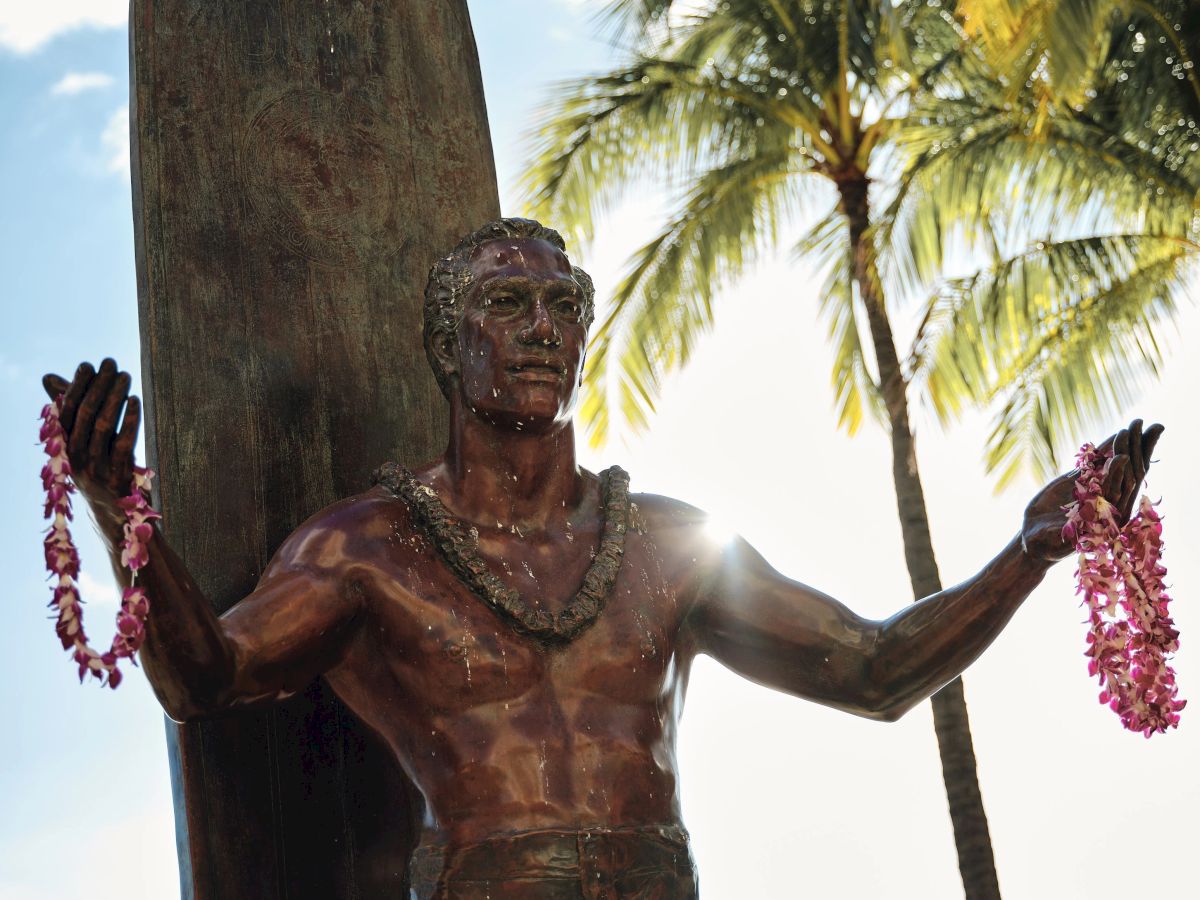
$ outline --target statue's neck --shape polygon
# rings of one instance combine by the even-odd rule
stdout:
[[[433,474],[434,486],[445,504],[459,517],[479,524],[516,526],[522,530],[542,530],[566,520],[583,498],[584,482],[576,460],[573,426],[568,420],[536,433],[491,424],[452,402],[449,442],[441,465]]]

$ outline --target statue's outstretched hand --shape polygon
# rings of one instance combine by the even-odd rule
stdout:
[[[141,416],[139,398],[129,395],[131,380],[129,373],[119,371],[114,359],[105,358],[97,371],[87,362],[80,364],[71,383],[56,374],[48,374],[43,377],[43,386],[52,400],[63,394],[60,421],[67,438],[67,449],[74,481],[98,517],[122,523],[124,515],[117,505],[118,499],[129,494],[131,490],[134,459],[133,452]],[[124,419],[117,428],[124,407]]]
[[[1128,520],[1149,466],[1154,448],[1164,429],[1162,425],[1155,424],[1143,430],[1142,420],[1136,418],[1129,426],[1108,438],[1099,447],[1113,452],[1113,460],[1104,484],[1104,497],[1118,508],[1121,522]],[[1073,501],[1073,486],[1079,472],[1072,471],[1050,482],[1026,507],[1022,531],[1022,540],[1027,553],[1033,558],[1049,561],[1057,561],[1072,552],[1074,547],[1061,536],[1066,520],[1065,507]]]

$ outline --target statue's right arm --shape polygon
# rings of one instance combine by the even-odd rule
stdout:
[[[152,603],[139,659],[161,704],[172,719],[183,722],[235,707],[283,698],[299,690],[339,661],[353,632],[362,597],[334,558],[318,551],[328,537],[317,524],[299,530],[280,549],[254,591],[219,618],[179,558],[156,528],[148,548],[149,563],[137,574]],[[88,502],[110,553],[119,582],[128,585],[129,572],[119,565],[124,514],[115,501],[129,493],[140,408],[137,398],[128,396],[130,378],[106,358],[97,371],[84,362],[71,383],[53,374],[44,377],[44,385],[51,398],[63,397],[62,420],[75,483]],[[125,412],[119,431],[116,426],[123,407]]]
[[[254,591],[218,618],[182,563],[157,529],[149,545],[149,564],[138,573],[152,604],[139,661],[167,714],[176,721],[189,721],[233,708],[281,700],[301,690],[340,661],[358,623],[363,594],[339,566],[324,567],[313,563],[314,543],[330,544],[330,530],[313,523],[298,530],[278,551]]]

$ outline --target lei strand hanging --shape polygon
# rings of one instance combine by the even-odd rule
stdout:
[[[1164,583],[1166,568],[1160,563],[1163,545],[1161,519],[1149,498],[1142,497],[1137,511],[1122,528],[1117,520],[1117,509],[1103,497],[1103,484],[1113,459],[1112,454],[1085,443],[1076,461],[1080,472],[1074,488],[1074,501],[1068,505],[1064,539],[1074,543],[1078,554],[1077,587],[1088,610],[1088,671],[1103,687],[1098,699],[1118,714],[1125,728],[1149,736],[1177,726],[1186,701],[1178,699],[1175,672],[1166,660],[1179,648],[1179,635],[1168,613],[1169,600]]]
[[[66,447],[66,439],[60,420],[62,395],[44,407],[39,438],[49,459],[40,473],[47,498],[43,517],[53,519],[44,542],[46,567],[57,579],[49,606],[56,611],[56,632],[64,649],[73,650],[73,659],[78,665],[81,684],[88,672],[114,690],[123,679],[117,661],[126,657],[136,666],[135,654],[143,643],[149,600],[143,588],[136,584],[136,574],[148,561],[148,544],[152,535],[151,520],[162,517],[149,506],[148,496],[154,471],[134,465],[132,493],[118,501],[125,515],[121,562],[131,573],[131,585],[124,589],[120,608],[116,616],[116,633],[107,652],[99,652],[89,644],[83,628],[81,603],[77,583],[80,567],[79,557],[67,523],[73,519],[70,496],[76,489]]]

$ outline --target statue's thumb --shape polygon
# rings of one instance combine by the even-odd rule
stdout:
[[[66,390],[69,385],[64,379],[54,374],[48,374],[43,377],[42,381],[43,387],[51,399],[55,399]]]

